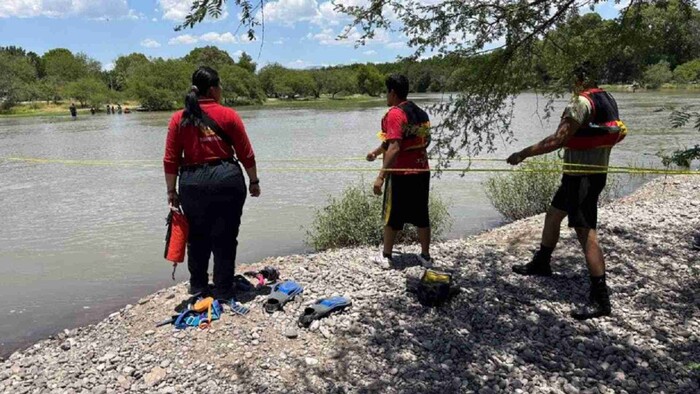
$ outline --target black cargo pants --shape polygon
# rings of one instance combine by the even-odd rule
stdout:
[[[190,293],[208,292],[208,265],[210,256],[213,252],[214,260],[213,278],[214,282],[214,297],[221,299],[227,299],[233,296],[233,283],[239,230],[242,212],[247,193],[244,177],[239,163],[235,161],[222,161],[218,162],[182,168],[180,172],[179,189],[180,203],[189,224],[188,253],[188,266],[190,274]]]

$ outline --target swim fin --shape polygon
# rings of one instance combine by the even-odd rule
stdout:
[[[299,319],[299,326],[307,327],[314,321],[325,317],[335,312],[339,312],[352,305],[352,303],[348,298],[340,296],[337,296],[318,300],[312,305],[306,308]]]
[[[269,295],[264,305],[264,309],[269,313],[273,313],[276,311],[281,310],[286,303],[295,298],[295,296],[303,292],[303,287],[294,281],[288,279],[287,281],[277,284],[272,289],[272,291]]]

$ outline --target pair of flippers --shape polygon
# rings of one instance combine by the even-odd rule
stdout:
[[[299,320],[299,326],[307,327],[314,321],[326,317],[333,313],[342,311],[353,304],[347,297],[337,296],[318,300],[313,304],[306,308]],[[274,286],[272,291],[264,305],[264,309],[269,313],[273,313],[282,309],[286,303],[292,300],[298,295],[303,293],[303,287],[296,282],[291,280],[287,280]]]

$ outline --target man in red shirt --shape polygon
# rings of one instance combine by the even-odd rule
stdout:
[[[431,233],[428,208],[430,173],[426,148],[430,141],[428,115],[412,102],[407,100],[409,85],[408,79],[404,75],[393,74],[386,79],[387,97],[387,105],[391,107],[381,121],[384,152],[383,166],[374,184],[374,194],[382,195],[382,187],[385,186],[383,210],[384,230],[383,250],[373,261],[386,269],[391,267],[392,251],[397,233],[402,230],[406,222],[417,227],[421,248],[420,261],[427,266],[432,263],[429,251]],[[370,161],[377,156],[374,152],[367,156]]]

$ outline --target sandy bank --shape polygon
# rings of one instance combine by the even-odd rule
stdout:
[[[306,285],[303,300],[289,304],[285,311],[269,316],[262,309],[263,294],[246,302],[252,313],[244,317],[227,314],[209,330],[174,331],[169,327],[154,328],[154,323],[171,315],[174,306],[186,297],[184,284],[165,289],[115,313],[101,323],[67,332],[16,353],[0,364],[0,392],[74,393],[153,392],[168,393],[329,393],[446,393],[629,392],[698,392],[700,353],[700,253],[689,248],[691,234],[700,229],[700,177],[656,179],[629,196],[601,209],[600,237],[606,253],[614,316],[582,323],[568,317],[573,303],[586,301],[588,288],[587,271],[573,234],[566,229],[554,257],[555,278],[526,278],[512,275],[510,265],[527,260],[538,243],[542,216],[525,219],[468,239],[443,242],[433,249],[439,267],[455,271],[462,293],[443,309],[424,309],[407,289],[422,271],[414,255],[401,256],[393,270],[383,271],[367,261],[374,250],[362,248],[272,259],[258,265],[276,265],[286,277]],[[319,297],[340,294],[353,298],[354,306],[343,314],[326,319],[308,330],[295,327],[303,306]],[[410,246],[402,251],[413,254],[418,250]],[[287,338],[291,327],[299,337]]]

